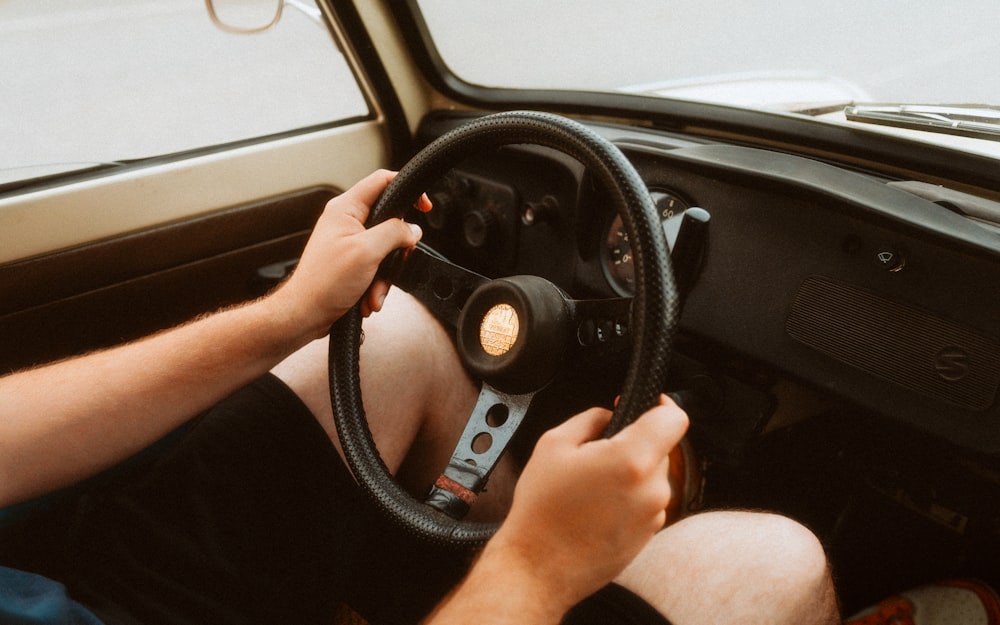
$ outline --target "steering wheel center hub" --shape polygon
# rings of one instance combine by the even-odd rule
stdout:
[[[544,278],[526,275],[498,279],[483,284],[469,297],[458,320],[458,351],[465,365],[478,377],[500,390],[510,393],[523,393],[540,389],[555,375],[563,359],[569,322],[568,305],[563,292]]]
[[[486,314],[481,323],[479,337],[481,345],[484,351],[493,356],[501,356],[509,352],[517,340],[519,327],[519,318],[514,308],[506,303],[500,303],[493,306]]]

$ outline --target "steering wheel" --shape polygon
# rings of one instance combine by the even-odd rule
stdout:
[[[564,367],[596,365],[612,350],[631,349],[623,389],[606,434],[610,437],[656,403],[665,381],[678,302],[666,238],[647,189],[632,165],[614,145],[583,125],[566,118],[541,112],[506,112],[479,118],[440,137],[414,156],[387,187],[369,216],[368,226],[405,213],[428,187],[466,157],[516,144],[538,144],[563,152],[579,160],[608,192],[623,221],[634,257],[635,297],[576,301],[545,279],[531,275],[489,279],[445,261],[419,248],[396,253],[386,261],[392,282],[415,296],[446,328],[455,329],[459,355],[466,367],[482,381],[480,395],[450,462],[424,502],[414,499],[394,481],[378,452],[367,423],[360,390],[359,361],[362,317],[359,304],[332,325],[329,356],[330,393],[337,427],[346,459],[357,480],[381,510],[410,533],[445,547],[474,547],[490,539],[500,524],[462,520],[526,415],[536,394]]]

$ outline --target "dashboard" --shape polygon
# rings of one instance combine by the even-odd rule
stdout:
[[[677,351],[680,357],[721,373],[732,403],[747,401],[736,389],[755,386],[753,371],[796,381],[827,396],[983,456],[1000,457],[998,389],[1000,381],[1000,230],[962,214],[955,201],[934,202],[918,184],[777,151],[700,141],[659,131],[596,123],[591,126],[618,146],[629,158],[649,188],[673,247],[682,217],[697,209],[704,227],[697,234],[697,254],[682,265],[686,280]],[[628,296],[632,287],[630,250],[619,219],[581,165],[563,154],[537,146],[516,146],[475,157],[455,168],[429,193],[436,209],[424,220],[425,240],[455,263],[491,277],[529,272],[547,278],[577,298]],[[737,429],[756,431],[767,418],[766,386],[760,383],[753,411],[728,410],[718,417]],[[430,140],[461,122],[460,117],[430,117],[421,128],[422,137]]]

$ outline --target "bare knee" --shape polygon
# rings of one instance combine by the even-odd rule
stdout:
[[[812,623],[823,624],[839,622],[836,600],[824,551],[818,539],[805,527],[785,517],[773,514],[732,511],[720,511],[691,516],[664,530],[623,574],[619,581],[653,604],[677,624],[705,622],[749,623]]]
[[[452,406],[475,400],[475,390],[466,378],[452,347],[448,335],[427,310],[409,295],[393,288],[382,311],[364,321],[365,338],[360,351],[360,369],[362,396],[369,425],[383,459],[392,470],[398,468],[420,432],[438,412],[461,412]],[[339,451],[339,440],[334,426],[327,369],[328,339],[321,339],[306,346],[275,367],[272,372],[285,382],[304,402],[324,428]]]

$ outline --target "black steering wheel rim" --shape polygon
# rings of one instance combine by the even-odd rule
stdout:
[[[669,250],[658,213],[641,178],[619,149],[592,130],[567,118],[541,112],[519,111],[484,116],[444,135],[419,152],[399,173],[374,206],[368,221],[369,226],[403,214],[431,184],[468,156],[514,144],[534,144],[553,148],[574,157],[588,169],[599,185],[607,189],[628,234],[634,258],[636,289],[632,308],[631,331],[633,346],[622,391],[607,434],[618,431],[656,403],[664,387],[679,302],[671,268]],[[500,524],[455,520],[413,498],[395,482],[376,449],[362,404],[359,359],[362,317],[359,304],[331,326],[329,358],[330,393],[338,431],[346,459],[359,484],[382,511],[411,534],[443,546],[466,548],[482,544],[494,534]]]

